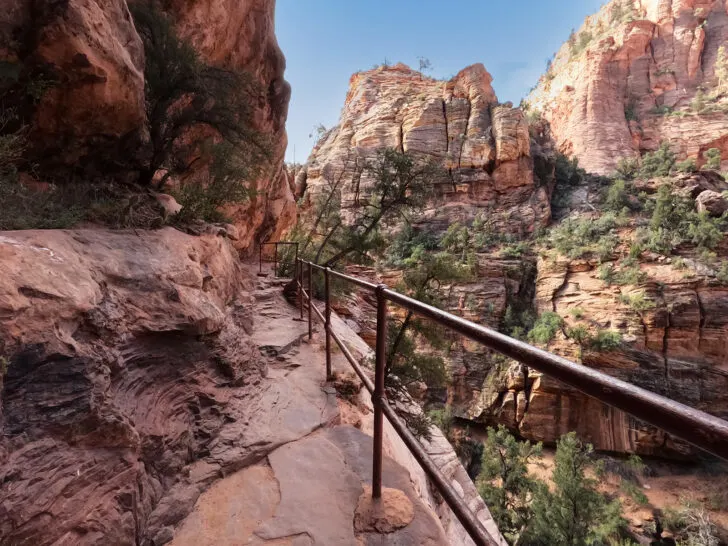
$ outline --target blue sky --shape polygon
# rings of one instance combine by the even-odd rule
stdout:
[[[471,63],[482,62],[494,77],[493,85],[500,101],[520,102],[545,69],[546,61],[567,38],[571,29],[579,27],[586,16],[597,11],[603,0],[277,0],[276,17],[276,34],[287,61],[286,79],[293,85],[288,122],[289,143],[286,160],[301,162],[305,161],[313,145],[310,133],[320,123],[328,127],[336,124],[345,98],[351,73],[382,63],[386,59],[392,63],[400,61],[417,68],[419,56],[429,58],[433,65],[432,76],[440,78],[449,78]]]

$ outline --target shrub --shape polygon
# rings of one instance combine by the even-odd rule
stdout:
[[[572,308],[569,312],[571,316],[578,320],[582,319],[585,315],[584,309],[580,307],[574,307],[576,308]]]
[[[640,166],[638,158],[623,158],[619,160],[616,171],[616,177],[626,180],[633,180],[639,173]]]
[[[624,207],[629,207],[630,203],[629,197],[631,193],[631,188],[624,179],[617,179],[608,187],[604,201],[604,209],[617,213],[622,211]]]
[[[647,298],[644,292],[639,292],[632,294],[620,294],[618,299],[622,303],[629,306],[635,311],[639,313],[655,308],[655,302]]]
[[[696,160],[693,158],[689,158],[684,161],[676,163],[675,168],[678,172],[685,173],[695,173],[698,169]]]
[[[575,219],[571,218],[565,220],[551,231],[550,243],[557,251],[571,258],[578,258],[596,250],[596,244],[617,226],[617,218],[613,213],[609,212],[596,219],[588,218]]]
[[[663,177],[669,176],[675,164],[676,160],[675,154],[671,150],[667,142],[663,142],[659,148],[655,151],[644,155],[639,173],[642,178]]]
[[[720,149],[715,148],[711,148],[703,153],[703,156],[706,161],[705,167],[709,169],[715,170],[719,170],[721,166],[722,158]]]
[[[565,207],[574,188],[580,185],[584,180],[586,176],[586,172],[579,167],[577,158],[570,159],[562,154],[557,154],[555,162],[555,185],[551,200],[552,211]]]
[[[452,411],[449,406],[442,409],[431,410],[427,412],[427,416],[434,425],[438,427],[447,438],[452,442],[451,435],[454,418]]]
[[[716,529],[704,507],[691,502],[683,502],[682,507],[664,509],[662,520],[664,527],[674,535],[679,544],[684,544],[688,546],[716,546],[720,543],[716,535]]]
[[[521,258],[524,254],[528,252],[529,248],[528,244],[524,242],[519,242],[519,243],[506,246],[507,247],[502,248],[500,253],[502,257],[509,259],[514,259]]]
[[[622,344],[622,337],[619,332],[612,330],[600,330],[597,335],[591,338],[590,343],[590,348],[597,351],[608,352],[617,349]]]
[[[245,200],[249,194],[245,185],[259,176],[271,157],[270,142],[254,127],[252,107],[263,95],[249,73],[232,71],[206,64],[188,42],[178,37],[170,19],[152,3],[138,2],[131,5],[134,22],[145,46],[145,88],[146,112],[150,136],[151,158],[140,170],[140,182],[144,185],[153,185],[162,190],[170,178],[177,176],[184,179],[191,172],[197,172],[196,178],[184,183],[177,193],[186,208],[182,218],[202,217],[210,219],[222,219],[213,207]],[[159,180],[155,179],[161,171],[165,173]],[[195,132],[201,126],[208,130]]]
[[[573,327],[567,328],[566,332],[566,336],[577,343],[581,346],[588,345],[591,339],[591,336],[589,332],[588,328],[583,325],[578,325]]]
[[[533,522],[528,532],[534,540],[526,544],[572,545],[607,544],[612,540],[618,539],[622,529],[626,527],[626,523],[621,516],[621,507],[618,502],[610,502],[597,490],[598,482],[588,476],[587,471],[592,465],[593,446],[580,442],[574,432],[561,437],[557,445],[553,476],[554,488],[552,493],[548,488],[541,488],[536,491],[533,504]]]
[[[725,285],[728,285],[728,261],[723,261],[720,267],[716,273],[716,277],[719,282]]]
[[[539,316],[528,335],[528,340],[534,343],[545,345],[552,341],[557,333],[564,323],[562,317],[556,313],[552,312],[545,312]]]
[[[724,45],[719,47],[715,65],[715,74],[718,80],[719,89],[725,90],[728,83],[728,54]]]

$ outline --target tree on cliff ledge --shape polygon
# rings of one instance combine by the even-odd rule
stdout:
[[[145,48],[145,97],[151,149],[148,162],[140,169],[140,182],[145,185],[153,185],[162,190],[171,176],[184,177],[199,167],[205,166],[206,179],[196,181],[197,188],[190,192],[195,199],[207,196],[212,207],[245,199],[244,182],[255,179],[270,156],[268,141],[254,128],[252,106],[259,99],[260,91],[248,74],[205,64],[191,45],[177,36],[171,20],[153,0],[131,4],[136,28],[143,40]]]
[[[442,169],[435,162],[391,149],[379,150],[374,160],[366,161],[350,182],[354,187],[355,202],[345,212],[339,209],[323,211],[334,221],[317,223],[317,227],[326,226],[326,233],[314,233],[306,241],[316,240],[318,245],[312,257],[318,264],[322,259],[325,266],[333,266],[347,260],[359,261],[368,257],[370,252],[382,246],[383,240],[380,234],[380,226],[398,221],[409,222],[409,215],[422,209]],[[371,179],[371,188],[367,188],[365,197],[358,191],[360,179]],[[335,184],[330,191],[341,192],[341,184]],[[322,203],[331,203],[330,199],[324,198]],[[302,251],[307,252],[307,244]]]

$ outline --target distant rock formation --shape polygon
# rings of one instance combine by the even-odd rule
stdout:
[[[724,0],[612,0],[596,14],[588,18],[581,29],[558,51],[549,69],[527,99],[530,109],[541,113],[549,123],[560,152],[579,157],[581,166],[594,173],[611,174],[620,159],[658,148],[662,141],[667,141],[680,158],[693,157],[702,165],[704,151],[715,146],[728,158],[728,94],[718,90],[715,68],[719,47],[728,43],[728,12]]]
[[[401,63],[355,74],[352,78],[339,124],[324,135],[313,151],[306,166],[298,176],[297,187],[305,191],[309,201],[326,187],[327,181],[343,176],[342,207],[344,211],[357,205],[357,200],[366,196],[371,183],[366,174],[358,175],[356,166],[383,148],[393,148],[434,158],[440,161],[448,175],[437,183],[438,195],[430,204],[424,220],[444,226],[456,221],[472,220],[479,210],[500,210],[507,214],[515,229],[522,232],[530,232],[550,219],[549,195],[544,183],[535,179],[528,126],[521,110],[508,104],[499,104],[491,84],[492,78],[483,65],[477,64],[464,69],[450,81],[439,81],[426,77]]]

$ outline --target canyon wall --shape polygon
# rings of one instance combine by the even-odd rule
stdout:
[[[717,49],[728,41],[728,13],[724,0],[612,0],[587,20],[575,35],[557,52],[549,69],[525,101],[530,109],[541,114],[549,123],[559,150],[567,155],[579,157],[581,166],[594,173],[611,174],[620,158],[628,158],[657,148],[665,140],[681,158],[692,157],[703,163],[702,152],[713,147],[719,148],[728,158],[728,96],[720,86],[716,74]]]
[[[384,148],[392,148],[436,159],[444,168],[446,175],[437,182],[437,197],[431,200],[422,222],[444,227],[456,221],[471,221],[479,211],[501,211],[513,230],[528,234],[551,219],[546,181],[535,180],[528,127],[522,111],[507,104],[499,104],[492,87],[490,74],[479,64],[466,68],[448,82],[428,78],[402,64],[356,73],[352,78],[339,124],[324,135],[314,149],[307,164],[298,177],[297,188],[305,194],[308,203],[335,181],[342,180],[342,208],[344,212],[357,206],[360,200],[367,199],[372,183],[366,171],[362,174],[356,168]]]
[[[43,169],[92,180],[112,176],[133,182],[130,166],[144,159],[146,139],[144,92],[144,49],[125,0],[98,1],[94,0],[72,0],[64,2],[12,0],[0,16],[0,77],[23,78],[45,87],[33,109],[30,135],[34,156],[42,159]],[[230,212],[239,229],[238,248],[248,249],[257,237],[278,236],[295,221],[295,209],[290,182],[283,168],[283,159],[287,142],[285,127],[290,89],[283,77],[285,62],[274,35],[274,2],[270,0],[219,3],[203,0],[162,3],[176,21],[178,33],[189,40],[203,58],[216,65],[250,73],[261,90],[259,102],[253,106],[256,128],[269,136],[273,146],[272,160],[265,174],[253,184],[255,191],[249,203]]]

